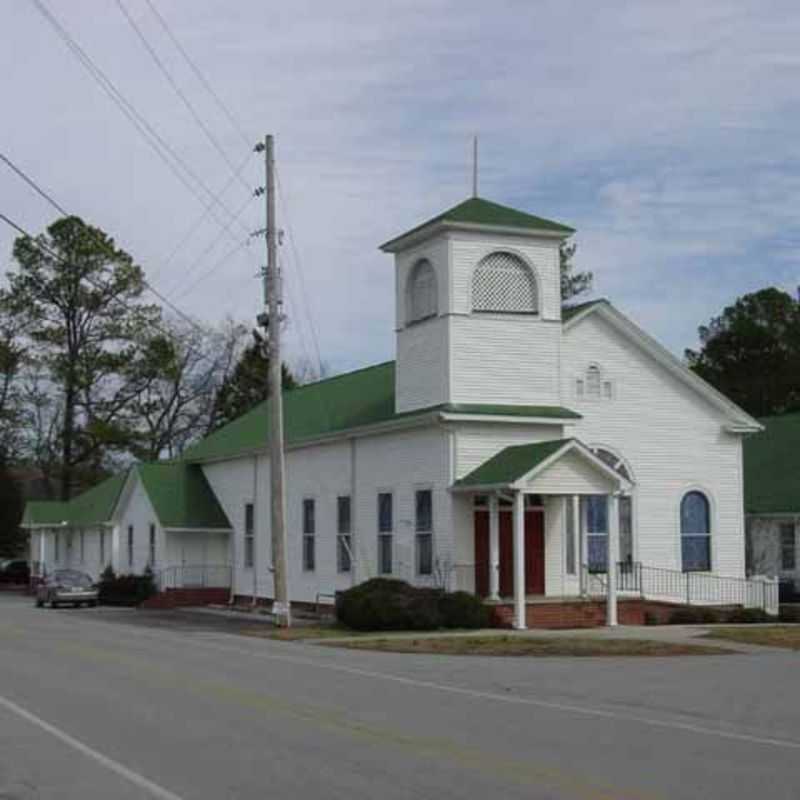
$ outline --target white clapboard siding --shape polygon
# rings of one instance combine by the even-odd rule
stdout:
[[[741,577],[744,573],[744,539],[741,458],[741,437],[724,432],[722,414],[684,384],[679,382],[628,338],[624,338],[597,314],[591,314],[565,332],[563,344],[563,386],[564,404],[584,415],[574,428],[575,435],[587,444],[603,446],[622,456],[629,465],[636,484],[634,499],[634,557],[645,564],[673,569],[681,569],[679,506],[685,492],[695,487],[709,494],[712,512],[712,569],[719,574]],[[589,399],[576,396],[575,383],[593,363],[601,368],[603,381],[612,384],[612,398]]]

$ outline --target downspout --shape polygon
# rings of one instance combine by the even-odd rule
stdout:
[[[258,473],[258,455],[255,453],[253,464],[253,484],[252,488],[253,506],[253,574],[252,597],[251,604],[254,608],[257,604],[257,583],[258,561],[258,549],[257,545],[258,537],[258,516],[257,512]]]
[[[358,583],[357,570],[359,569],[358,548],[359,537],[357,519],[358,519],[357,508],[357,441],[355,437],[350,438],[350,461],[351,477],[350,481],[351,511],[350,517],[351,539],[350,553],[351,563],[351,585],[355,585]]]

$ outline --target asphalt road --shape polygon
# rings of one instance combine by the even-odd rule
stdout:
[[[227,620],[120,609],[38,611],[24,598],[0,596],[0,798],[30,800],[284,798],[382,798],[536,798],[610,800],[672,798],[797,800],[800,789],[800,656],[791,652],[660,659],[560,659],[437,657],[350,651],[242,637]]]

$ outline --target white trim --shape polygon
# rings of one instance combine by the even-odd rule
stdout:
[[[580,418],[562,417],[546,417],[503,415],[488,415],[454,412],[440,412],[440,421],[445,422],[507,423],[515,423],[527,425],[533,424],[544,425],[554,425],[561,426],[570,424],[574,425],[580,422]]]
[[[220,533],[231,534],[235,532],[235,528],[223,528],[201,527],[163,527],[164,532],[171,533]],[[248,503],[252,501],[244,501]]]
[[[719,410],[733,418],[725,424],[725,429],[734,433],[754,433],[764,429],[763,425],[709,384],[690,370],[677,358],[636,324],[607,301],[601,300],[583,310],[562,325],[565,333],[591,314],[598,313],[605,319],[621,334],[638,345],[646,353],[673,375]]]

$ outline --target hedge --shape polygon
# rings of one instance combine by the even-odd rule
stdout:
[[[116,575],[110,566],[102,573],[98,587],[98,599],[101,604],[116,605],[138,605],[156,593],[156,589],[152,572],[148,569],[141,575],[130,574]]]
[[[435,630],[441,628],[479,628],[488,626],[488,611],[479,598],[465,592],[448,593],[442,590],[414,587],[404,581],[388,578],[375,578],[337,594],[336,604],[337,618],[342,624],[357,630]]]

